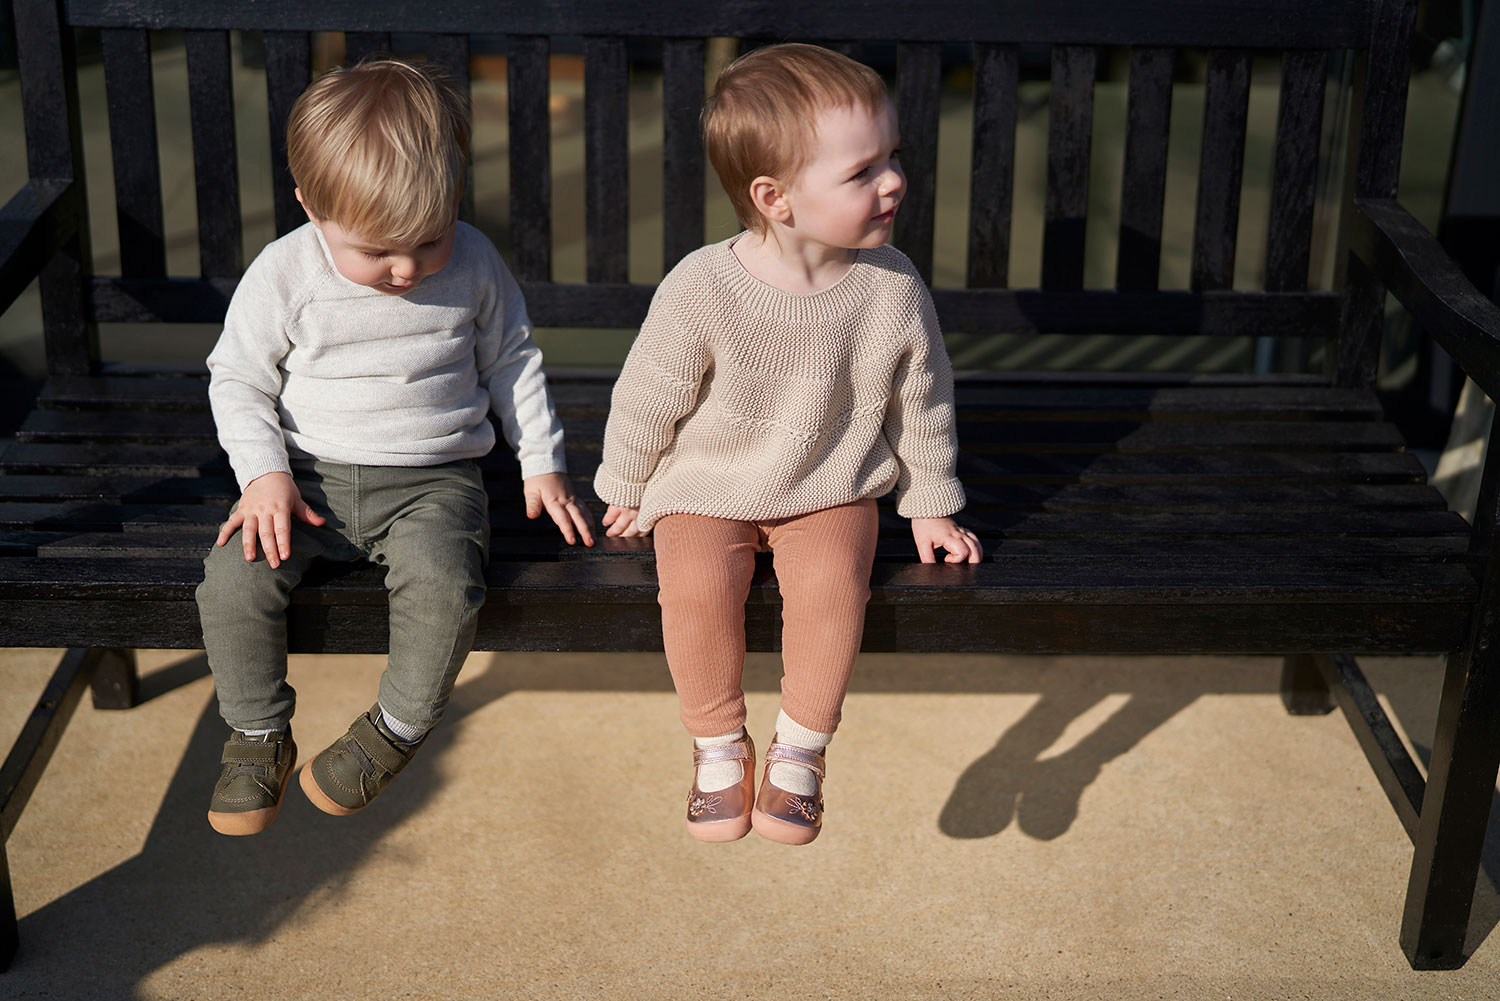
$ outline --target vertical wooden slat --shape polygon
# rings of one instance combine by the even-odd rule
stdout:
[[[508,36],[508,62],[511,264],[519,281],[552,281],[552,227],[548,56],[550,44],[545,36]]]
[[[232,277],[241,273],[243,261],[232,86],[230,37],[225,31],[192,30],[185,32],[197,208],[200,266],[202,277]]]
[[[1056,46],[1052,52],[1052,79],[1046,201],[1042,261],[1042,288],[1063,291],[1082,289],[1083,278],[1096,49],[1082,46]]]
[[[893,243],[910,258],[925,282],[932,283],[937,156],[941,74],[941,45],[937,43],[903,43],[897,45],[897,83],[898,117],[901,142],[901,161],[907,177],[907,190],[895,219]]]
[[[427,51],[429,60],[444,71],[468,98],[471,94],[471,84],[469,67],[470,55],[470,40],[466,34],[433,34],[428,36]],[[475,216],[475,204],[474,179],[471,150],[470,159],[466,169],[464,188],[459,207],[459,219],[473,224]],[[471,115],[471,139],[472,135],[472,119]]]
[[[309,83],[311,67],[311,38],[307,32],[266,31],[264,35],[271,145],[273,196],[277,236],[284,235],[306,221],[306,216],[294,195],[295,185],[287,165],[286,128],[291,108],[296,99]]]
[[[1191,287],[1196,290],[1228,289],[1232,287],[1248,108],[1250,63],[1248,52],[1237,50],[1214,50],[1209,56],[1205,97],[1205,114],[1194,238]]]
[[[162,277],[166,270],[163,213],[149,38],[145,29],[103,29],[100,34],[105,76],[121,260],[121,275],[128,277]]]
[[[1126,138],[1121,201],[1121,217],[1116,270],[1116,287],[1123,291],[1150,291],[1158,289],[1172,88],[1174,49],[1138,47],[1131,52]]]
[[[614,37],[588,37],[585,42],[585,164],[586,274],[590,283],[620,283],[628,280],[629,164],[628,137],[628,65],[625,39]]]
[[[664,271],[670,271],[682,257],[702,244],[705,233],[705,211],[704,152],[699,136],[698,122],[705,94],[704,82],[706,47],[705,40],[667,38],[663,48],[663,113],[664,117],[663,222]]]
[[[74,33],[63,27],[61,3],[39,0],[13,6],[29,175],[36,179],[67,179],[70,183],[69,199],[76,210],[58,253],[42,268],[39,283],[48,374],[55,375],[81,375],[91,373],[99,364],[98,328],[90,319],[86,308],[92,260],[82,148]]]
[[[352,32],[345,32],[345,65],[352,66],[367,58],[382,55],[389,55],[391,50],[391,35],[387,32]]]
[[[974,45],[974,101],[967,277],[969,287],[1004,287],[1008,282],[1011,218],[1014,181],[1015,138],[1018,109],[1018,56],[1015,46]]]
[[[1308,282],[1317,174],[1328,59],[1327,51],[1287,51],[1283,65],[1268,234],[1265,291],[1305,291]]]

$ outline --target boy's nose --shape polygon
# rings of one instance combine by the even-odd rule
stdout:
[[[391,272],[393,276],[405,279],[409,279],[415,276],[418,270],[417,262],[414,257],[398,256],[391,261]]]

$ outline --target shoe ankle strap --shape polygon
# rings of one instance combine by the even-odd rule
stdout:
[[[765,760],[768,764],[780,762],[804,767],[815,773],[820,779],[825,777],[826,765],[824,756],[812,750],[793,745],[773,741],[766,751]]]
[[[698,767],[703,765],[731,761],[746,761],[752,758],[750,742],[746,736],[730,744],[699,748],[695,746],[693,757],[694,766]]]

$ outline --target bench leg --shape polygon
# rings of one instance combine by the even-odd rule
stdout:
[[[1288,713],[1301,716],[1324,715],[1332,711],[1334,702],[1318,664],[1319,658],[1326,658],[1327,654],[1294,654],[1284,658],[1280,684],[1281,698]]]
[[[128,709],[136,705],[138,694],[138,675],[135,652],[129,649],[109,648],[99,650],[92,677],[92,690],[93,704],[96,709]]]
[[[0,972],[7,971],[17,952],[19,943],[18,922],[8,865],[8,860],[4,842],[0,839]]]
[[[1494,643],[1480,643],[1472,650],[1449,655],[1419,824],[1400,937],[1403,950],[1414,969],[1455,969],[1465,962],[1463,949],[1500,759],[1500,657]]]

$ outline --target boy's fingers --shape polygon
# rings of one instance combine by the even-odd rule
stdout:
[[[283,560],[288,558],[290,554],[291,514],[279,511],[274,515],[273,526],[277,551]]]
[[[525,496],[525,510],[526,516],[530,519],[535,519],[539,517],[544,507],[541,497],[537,494],[528,492]]]
[[[302,520],[310,524],[317,526],[323,525],[327,520],[308,504],[305,500],[299,502],[294,514]]]
[[[222,525],[215,544],[222,547],[240,526],[244,519],[243,513],[235,510]]]
[[[583,508],[574,501],[570,501],[567,506],[567,510],[579,532],[586,546],[592,546],[594,542],[592,520],[587,509]]]
[[[546,505],[546,510],[561,532],[566,542],[570,545],[576,544],[576,535],[573,529],[571,517],[560,501],[554,501]]]

